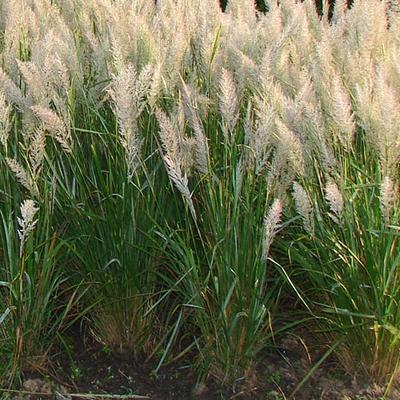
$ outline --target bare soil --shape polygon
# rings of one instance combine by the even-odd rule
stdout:
[[[19,400],[50,399],[66,400],[95,399],[125,399],[146,398],[154,400],[214,400],[230,399],[253,400],[279,400],[283,399],[302,400],[360,400],[379,399],[400,400],[400,392],[395,388],[384,398],[384,388],[370,387],[345,374],[339,367],[333,356],[329,356],[309,377],[303,385],[299,385],[325,353],[322,349],[310,348],[296,336],[285,336],[272,348],[266,350],[261,356],[262,360],[255,370],[253,378],[236,382],[233,386],[223,388],[211,380],[205,384],[197,385],[194,372],[190,369],[190,360],[184,360],[161,369],[158,374],[154,374],[154,365],[136,362],[128,355],[115,354],[95,343],[75,343],[72,350],[68,352],[60,352],[54,358],[52,373],[45,376],[33,375],[26,378],[22,388],[26,393],[10,398]]]

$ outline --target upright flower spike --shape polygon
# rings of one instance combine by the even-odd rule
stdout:
[[[238,120],[238,101],[235,83],[231,72],[223,68],[220,81],[220,89],[219,104],[221,113],[223,118],[226,125],[227,131],[224,131],[225,136],[226,140],[230,141],[230,135],[235,127]]]
[[[40,121],[43,128],[50,133],[61,146],[63,150],[67,153],[72,153],[72,137],[69,128],[65,123],[63,119],[55,112],[48,108],[34,106],[30,108],[34,114]]]
[[[21,217],[17,218],[20,229],[18,230],[18,234],[20,241],[20,258],[23,253],[24,246],[29,235],[34,229],[37,223],[37,218],[35,221],[35,217],[39,209],[35,205],[34,200],[25,200],[20,207]]]
[[[331,108],[329,111],[338,131],[338,138],[344,149],[349,151],[351,149],[354,138],[355,130],[355,124],[350,97],[343,84],[339,76],[335,75],[332,79],[333,80],[332,87],[332,95]]]
[[[381,184],[380,197],[380,201],[382,213],[384,217],[385,221],[389,221],[391,215],[393,210],[396,199],[396,186],[391,177],[385,176]]]
[[[35,196],[38,194],[38,190],[36,186],[34,181],[32,179],[27,173],[23,167],[19,164],[17,160],[10,158],[6,158],[6,161],[10,169],[14,174],[19,183],[27,189],[31,194]]]
[[[31,169],[34,182],[39,175],[40,171],[41,171],[45,154],[45,141],[46,139],[44,130],[38,127],[33,134],[31,142],[28,149],[29,155],[29,162]]]
[[[325,197],[327,201],[332,212],[331,216],[334,220],[336,222],[341,224],[343,221],[343,216],[344,204],[342,195],[337,185],[332,181],[327,183],[325,190]]]
[[[9,77],[0,67],[0,89],[6,96],[8,101],[14,104],[18,109],[22,110],[26,110],[30,105],[29,100],[24,97],[20,89]]]
[[[194,134],[195,144],[195,163],[197,171],[202,174],[207,174],[209,171],[209,148],[207,139],[201,119],[198,114],[196,100],[194,96],[190,87],[183,83],[183,96],[184,104],[186,108],[188,116],[187,117]]]
[[[194,219],[196,219],[196,215],[190,191],[188,185],[188,180],[186,172],[182,171],[184,156],[182,153],[182,139],[178,131],[168,116],[161,109],[156,109],[155,113],[161,130],[159,131],[163,149],[163,159],[166,166],[167,172],[170,179],[181,193],[187,204]]]
[[[263,257],[266,261],[268,258],[270,247],[280,226],[281,218],[283,209],[283,205],[281,199],[275,199],[264,219],[264,242]]]
[[[6,101],[5,96],[0,90],[0,142],[5,150],[6,148],[7,150],[7,144],[11,126],[10,119],[11,111],[11,107]]]
[[[312,235],[314,230],[313,209],[311,202],[306,192],[302,186],[295,181],[293,184],[293,196],[295,201],[295,205],[298,213],[299,213],[303,220],[303,225],[305,230]]]

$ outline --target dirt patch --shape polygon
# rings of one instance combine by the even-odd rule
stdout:
[[[222,388],[215,382],[210,381],[203,385],[196,385],[195,375],[190,366],[190,359],[160,369],[158,373],[154,374],[154,366],[134,361],[126,354],[122,355],[114,354],[95,343],[76,346],[70,353],[61,352],[54,358],[53,373],[46,377],[31,376],[27,378],[22,389],[29,393],[10,398],[21,400],[48,399],[68,400],[93,399],[134,399],[140,397],[155,400],[213,400],[230,399],[253,400],[282,400],[286,399],[301,400],[366,400],[379,399],[400,400],[400,392],[395,389],[384,398],[384,388],[369,387],[345,375],[340,369],[333,356],[327,357],[318,369],[311,374],[305,383],[299,386],[305,376],[309,374],[313,367],[325,353],[316,349],[311,350],[298,337],[291,335],[282,338],[275,347],[267,350],[260,356],[262,360],[255,370],[253,379],[236,382],[232,387]],[[97,395],[88,397],[90,393]]]

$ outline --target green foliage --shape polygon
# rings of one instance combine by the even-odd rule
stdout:
[[[315,172],[315,180],[305,180],[303,184],[314,207],[313,230],[305,234],[299,225],[289,231],[292,239],[285,246],[292,264],[290,268],[293,278],[312,311],[318,318],[320,326],[332,342],[339,341],[336,353],[349,372],[354,373],[359,372],[374,380],[387,383],[398,370],[400,343],[399,338],[400,318],[398,300],[400,295],[399,278],[399,216],[397,203],[384,205],[383,197],[388,195],[384,190],[379,164],[371,153],[366,156],[366,146],[363,141],[356,154],[348,154],[343,157],[340,172],[337,177],[343,204],[342,211],[338,212],[333,209],[326,185],[318,167]]]
[[[329,10],[316,8],[313,0],[258,2],[258,12],[251,1],[233,0],[224,13],[215,0],[117,2],[113,1],[77,0],[0,2],[0,381],[7,386],[26,371],[42,370],[69,326],[81,321],[88,333],[106,349],[129,354],[133,360],[156,361],[155,375],[162,366],[190,354],[200,382],[210,376],[229,386],[242,378],[252,378],[261,349],[269,345],[279,318],[279,305],[291,286],[308,315],[279,327],[278,331],[315,318],[330,343],[326,356],[334,351],[348,371],[360,370],[372,380],[389,383],[399,370],[398,181],[400,120],[398,67],[399,27],[395,4],[378,0],[358,1],[349,12],[344,1],[330,16]],[[324,355],[299,384],[298,389],[323,361]],[[279,254],[271,245],[279,232]],[[77,379],[82,371],[71,372]]]
[[[34,369],[41,369],[46,365],[48,356],[58,337],[68,325],[72,310],[77,300],[76,291],[65,271],[67,250],[65,243],[60,237],[60,228],[55,227],[52,210],[53,199],[49,189],[38,202],[39,208],[32,221],[25,220],[23,208],[29,203],[24,203],[21,207],[22,216],[19,212],[19,207],[14,207],[22,194],[12,186],[13,180],[3,165],[3,172],[1,178],[5,182],[4,188],[10,188],[9,192],[3,191],[4,198],[0,205],[0,281],[0,341],[1,345],[0,356],[0,381],[10,383],[20,378],[21,372]],[[25,222],[31,224],[32,228],[26,227]]]
[[[259,351],[269,343],[272,335],[271,325],[279,299],[279,283],[264,256],[264,219],[271,204],[271,187],[265,183],[265,175],[256,176],[250,161],[251,156],[245,145],[241,126],[229,133],[234,140],[220,145],[228,131],[215,115],[208,119],[206,130],[211,150],[209,173],[202,176],[194,175],[190,180],[193,184],[192,196],[196,218],[188,211],[183,225],[161,230],[161,238],[166,241],[166,254],[169,258],[171,280],[166,286],[172,286],[174,282],[178,282],[176,289],[187,321],[192,327],[192,333],[199,353],[196,364],[202,379],[210,375],[227,384],[239,378],[251,376]]]

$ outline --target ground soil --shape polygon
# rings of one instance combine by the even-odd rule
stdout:
[[[154,365],[136,362],[127,354],[122,355],[108,350],[96,343],[75,343],[69,352],[61,351],[54,357],[52,373],[45,375],[28,375],[21,389],[28,393],[11,396],[11,399],[25,400],[44,399],[74,400],[87,399],[136,399],[135,395],[154,400],[220,400],[224,399],[265,400],[291,399],[296,400],[340,400],[363,400],[384,398],[384,388],[369,387],[342,372],[333,356],[328,356],[317,370],[296,390],[300,383],[318,361],[325,354],[324,350],[308,346],[298,338],[304,334],[282,337],[274,347],[268,349],[260,356],[262,360],[254,371],[254,377],[246,381],[238,381],[233,386],[223,388],[211,379],[206,384],[196,385],[195,375],[191,369],[189,358],[163,368],[154,375]],[[394,389],[385,399],[400,400],[400,393]],[[97,396],[89,396],[90,392]]]

